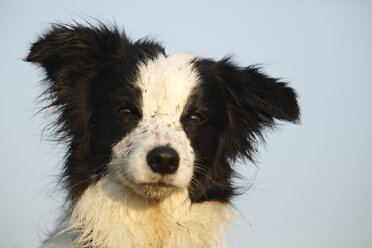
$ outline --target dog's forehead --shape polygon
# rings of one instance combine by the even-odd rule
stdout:
[[[155,58],[141,63],[138,67],[138,81],[136,82],[142,92],[143,100],[143,115],[144,119],[165,116],[178,118],[181,114],[189,96],[198,83],[199,77],[197,72],[194,67],[193,62],[196,58],[195,56],[189,54],[179,53],[178,53],[167,56],[161,54]]]

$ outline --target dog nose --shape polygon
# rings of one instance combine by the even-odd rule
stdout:
[[[173,148],[167,147],[157,147],[150,151],[147,156],[147,162],[151,169],[155,172],[162,174],[172,174],[176,172],[178,168],[179,164],[179,157],[177,153]]]

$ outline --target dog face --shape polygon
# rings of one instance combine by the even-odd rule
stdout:
[[[194,202],[209,200],[227,202],[234,193],[231,179],[233,172],[230,162],[240,156],[251,159],[255,151],[255,144],[264,127],[274,127],[274,118],[294,122],[298,120],[299,110],[294,91],[285,84],[263,74],[255,67],[238,68],[227,59],[216,61],[200,58],[187,54],[166,55],[162,46],[151,41],[141,40],[133,43],[115,29],[104,26],[87,27],[78,26],[55,26],[33,45],[27,60],[41,65],[46,71],[46,96],[51,102],[50,106],[59,116],[54,125],[62,140],[67,140],[69,147],[65,166],[64,177],[72,201],[77,201],[87,187],[103,177],[107,177],[124,187],[128,187],[141,197],[161,199],[180,189],[188,189],[190,199]]]
[[[160,53],[156,58],[138,63],[137,74],[134,84],[139,90],[141,97],[136,99],[136,103],[128,102],[118,109],[119,114],[125,121],[134,117],[136,121],[135,127],[125,135],[113,148],[113,158],[109,165],[109,172],[120,181],[130,187],[137,193],[146,197],[163,198],[176,189],[187,188],[192,177],[195,158],[195,153],[184,127],[201,124],[197,122],[200,118],[196,112],[188,113],[186,107],[190,101],[191,93],[198,81],[198,76],[192,66],[193,56],[182,54],[177,54],[166,57]],[[181,121],[181,117],[187,116],[187,120]],[[134,105],[139,105],[140,109],[134,109]]]

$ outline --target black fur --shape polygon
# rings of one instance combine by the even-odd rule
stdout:
[[[64,169],[64,179],[72,202],[76,201],[86,188],[104,175],[107,164],[110,160],[112,146],[134,128],[141,117],[141,92],[133,83],[136,76],[136,65],[141,61],[155,57],[159,53],[164,53],[164,49],[157,43],[147,40],[143,40],[133,43],[115,28],[109,28],[103,25],[97,27],[76,25],[54,25],[50,31],[34,43],[26,61],[40,64],[46,70],[46,97],[52,100],[50,106],[59,116],[55,123],[56,130],[61,140],[66,140],[69,148]],[[256,151],[256,144],[264,128],[275,126],[275,119],[297,122],[299,115],[299,108],[297,104],[295,92],[284,83],[266,76],[255,67],[239,68],[226,59],[217,62],[198,58],[193,64],[200,76],[201,84],[195,89],[181,117],[181,123],[190,140],[196,154],[194,177],[189,189],[191,201],[196,202],[211,200],[228,202],[235,192],[231,180],[233,173],[231,163],[238,157],[246,157],[252,160]],[[120,119],[115,113],[119,107],[125,105],[130,106],[133,113],[131,119]],[[187,121],[189,115],[195,112],[201,113],[203,121],[200,125],[194,125]]]
[[[257,142],[263,139],[262,131],[266,128],[274,127],[275,123],[274,118],[294,122],[299,121],[299,110],[295,92],[277,79],[271,78],[260,72],[258,68],[253,66],[244,68],[237,67],[227,59],[216,62],[211,60],[200,59],[194,63],[200,75],[202,83],[199,90],[195,94],[195,98],[190,103],[202,105],[207,115],[213,117],[206,128],[195,134],[196,137],[190,136],[198,156],[204,159],[197,164],[203,169],[195,171],[195,180],[202,182],[202,189],[190,189],[193,201],[217,200],[223,202],[227,202],[237,192],[232,185],[231,179],[233,172],[231,165],[238,157],[254,160]]]
[[[106,164],[111,160],[111,149],[113,144],[135,127],[135,122],[128,121],[127,125],[119,125],[120,120],[114,113],[124,103],[128,102],[140,104],[141,93],[132,83],[136,75],[136,64],[140,61],[153,57],[159,53],[164,53],[163,48],[157,44],[147,40],[141,40],[134,43],[130,42],[123,33],[119,33],[117,29],[101,25],[97,27],[89,26],[54,25],[49,32],[34,43],[26,60],[31,62],[40,64],[46,71],[46,90],[44,94],[51,102],[48,108],[52,108],[59,116],[53,125],[60,141],[66,141],[69,147],[66,157],[63,179],[68,190],[70,199],[75,202],[86,188],[104,175],[106,168]],[[132,106],[139,110],[140,106]],[[138,117],[142,114],[138,111]]]

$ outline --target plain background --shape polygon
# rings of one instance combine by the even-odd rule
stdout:
[[[0,1],[0,150],[1,162],[0,185],[0,247],[38,247],[45,232],[51,229],[58,214],[58,206],[63,203],[63,193],[55,193],[56,180],[65,148],[46,141],[41,134],[47,120],[41,115],[33,116],[38,108],[34,101],[41,91],[39,84],[43,71],[22,61],[30,46],[51,22],[69,22],[93,17],[110,23],[116,22],[133,40],[149,35],[164,44],[168,53],[177,52],[188,52],[201,56],[220,59],[226,55],[233,55],[234,61],[242,66],[259,63],[264,67],[264,72],[287,81],[298,91],[302,113],[302,122],[300,126],[282,122],[277,130],[268,132],[266,145],[261,145],[257,169],[251,164],[238,164],[237,169],[247,178],[239,181],[239,185],[248,186],[254,181],[253,186],[243,195],[233,200],[237,210],[235,221],[229,235],[230,247],[268,248],[272,247],[299,248],[372,248],[372,108],[371,96],[372,50],[372,1],[366,1],[160,1],[78,1],[74,0],[54,1]]]

